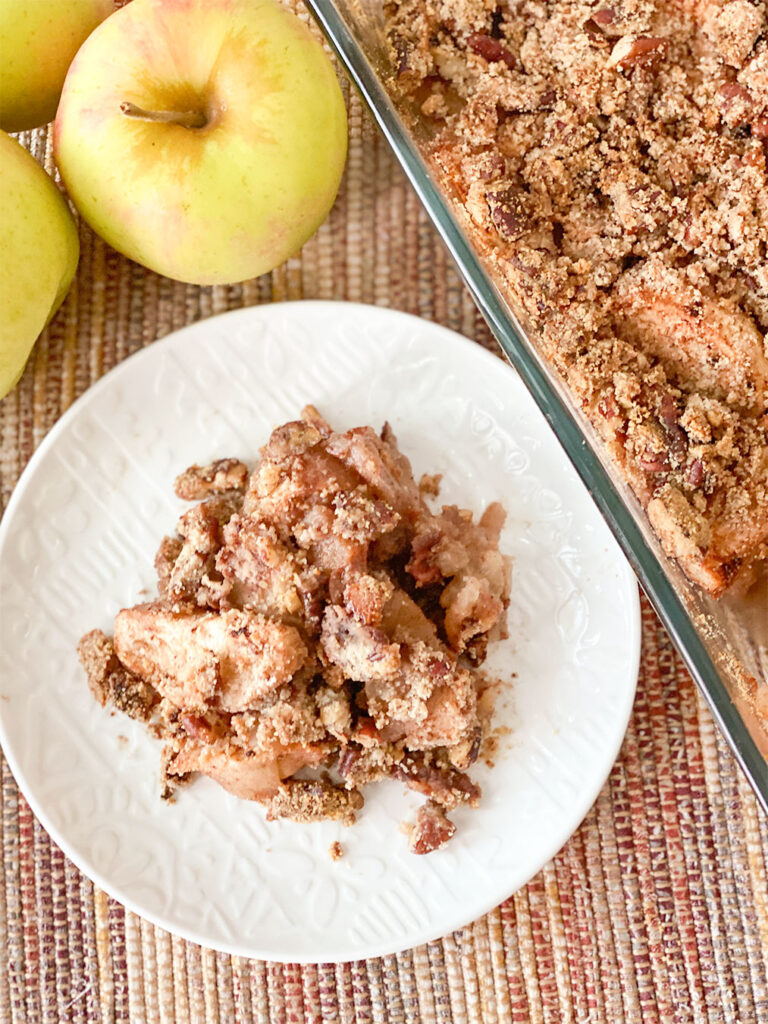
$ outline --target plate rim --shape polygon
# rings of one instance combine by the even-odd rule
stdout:
[[[603,749],[600,761],[599,784],[578,801],[572,819],[577,822],[564,833],[559,829],[538,867],[517,881],[501,899],[477,905],[481,908],[469,921],[459,907],[447,928],[442,922],[438,931],[422,929],[417,940],[393,946],[391,942],[374,943],[334,960],[297,952],[293,955],[212,939],[192,929],[178,926],[161,914],[142,908],[71,848],[67,839],[52,822],[17,760],[0,706],[0,746],[19,790],[49,837],[86,878],[130,912],[158,927],[187,941],[231,955],[282,963],[312,964],[348,962],[397,954],[443,937],[478,920],[530,882],[562,848],[579,828],[607,782],[624,740],[635,700],[640,666],[642,635],[642,620],[638,580],[612,535],[621,568],[621,584],[627,591],[629,622],[626,663],[634,682],[627,687],[617,719],[620,725],[613,743]],[[58,418],[32,454],[15,485],[0,522],[0,564],[16,510],[41,461],[73,419],[81,414],[130,365],[156,357],[157,346],[173,345],[188,332],[205,330],[206,325],[228,319],[268,318],[285,309],[338,308],[340,316],[352,314],[404,320],[434,334],[441,334],[454,345],[519,380],[520,376],[506,358],[452,329],[422,317],[386,306],[334,299],[300,299],[240,307],[202,318],[168,333],[131,353],[91,384]],[[554,430],[534,403],[533,407],[553,435]],[[595,505],[596,515],[604,519]]]

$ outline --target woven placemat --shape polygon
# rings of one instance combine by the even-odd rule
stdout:
[[[644,602],[642,667],[634,712],[619,760],[592,810],[571,840],[532,882],[483,919],[443,939],[399,955],[345,964],[302,967],[258,962],[213,952],[176,938],[125,911],[82,876],[44,833],[2,762],[2,873],[0,877],[0,1020],[23,1024],[43,1021],[280,1022],[284,1021],[567,1022],[768,1022],[768,825],[661,626]],[[350,97],[350,157],[341,193],[330,217],[298,257],[271,274],[241,285],[198,289],[161,278],[120,257],[81,225],[82,253],[77,280],[64,306],[37,345],[19,387],[0,404],[0,495],[4,506],[30,455],[64,410],[96,379],[131,352],[192,321],[240,306],[299,298],[346,299],[389,306],[432,319],[493,348],[492,340],[413,193],[354,95]],[[38,159],[52,171],[49,132],[21,136]]]

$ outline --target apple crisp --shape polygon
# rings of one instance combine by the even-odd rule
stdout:
[[[437,493],[438,476],[416,481],[389,425],[378,434],[366,426],[337,434],[310,405],[298,420],[275,429],[252,472],[235,458],[189,468],[176,479],[176,496],[196,503],[179,518],[176,536],[163,538],[156,557],[158,598],[117,613],[112,640],[96,629],[82,638],[78,651],[96,700],[148,723],[164,741],[162,764],[165,797],[197,773],[207,775],[236,796],[264,804],[268,819],[353,821],[363,805],[363,787],[377,780],[394,779],[427,798],[410,831],[410,850],[421,855],[440,847],[456,830],[446,811],[479,802],[480,790],[466,772],[477,759],[488,718],[487,683],[478,670],[490,640],[504,636],[511,568],[497,547],[505,514],[496,502],[476,522],[469,511],[448,504],[435,514],[425,505],[423,493]]]
[[[391,88],[408,115],[417,120],[428,156],[464,225],[513,307],[519,311],[605,443],[644,507],[666,550],[698,585],[717,596],[739,579],[745,587],[768,555],[768,27],[764,0],[387,0],[385,10],[393,67]]]

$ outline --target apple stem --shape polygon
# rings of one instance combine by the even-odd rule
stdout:
[[[126,116],[150,122],[161,123],[174,123],[186,128],[202,128],[208,124],[208,117],[203,111],[152,111],[142,108],[131,102],[123,101],[120,105],[121,112]]]

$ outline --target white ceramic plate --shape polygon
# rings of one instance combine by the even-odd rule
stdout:
[[[302,302],[241,310],[195,324],[134,355],[88,391],[59,421],[30,461],[0,528],[0,738],[14,774],[37,816],[66,854],[104,890],[149,920],[196,942],[236,954],[287,961],[332,961],[383,955],[433,939],[479,917],[527,881],[565,843],[596,797],[620,748],[636,686],[640,633],[637,586],[628,565],[516,374],[502,361],[452,332],[403,314],[354,304]],[[456,811],[457,836],[446,848],[421,858],[410,854],[398,825],[421,801],[392,783],[371,788],[357,825],[268,823],[260,806],[236,800],[207,779],[198,779],[169,806],[158,797],[159,745],[142,726],[96,705],[74,654],[79,635],[96,626],[109,632],[116,611],[154,593],[153,555],[184,505],[171,495],[174,475],[189,464],[232,454],[252,462],[274,426],[295,416],[309,400],[338,428],[390,421],[416,472],[443,473],[441,499],[480,510],[496,498],[509,512],[501,547],[514,558],[509,640],[498,646],[485,666],[510,681],[497,721],[507,727],[492,770],[480,764],[473,773],[484,789],[481,807]],[[346,855],[336,863],[328,855],[331,842],[341,840]]]

